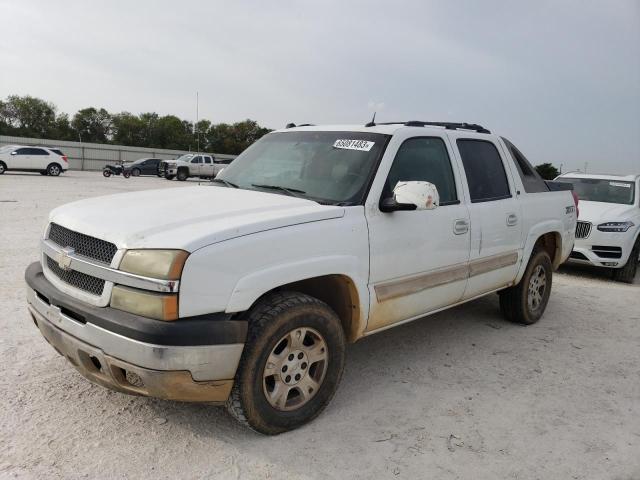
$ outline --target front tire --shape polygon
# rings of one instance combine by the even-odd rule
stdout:
[[[295,429],[317,417],[333,397],[343,373],[345,346],[345,338],[340,321],[335,312],[324,302],[305,294],[294,292],[278,292],[266,296],[250,311],[247,340],[236,375],[233,388],[226,405],[228,410],[237,420],[260,433],[272,435]]]
[[[632,284],[634,281],[637,270],[638,264],[640,261],[640,236],[639,236],[630,254],[625,266],[619,269],[613,269],[613,278],[615,281]]]
[[[109,178],[111,175],[112,174],[110,170],[103,170],[103,175],[105,178]]]
[[[165,175],[165,179],[168,180],[172,180],[176,177],[173,175]]]
[[[177,180],[179,181],[183,181],[187,180],[188,176],[188,172],[186,170],[182,169],[177,171]]]
[[[140,170],[141,169],[135,168],[131,170],[131,175],[135,177],[136,177],[140,176],[141,172]]]
[[[4,174],[7,169],[6,164],[4,162],[0,161],[0,175]]]
[[[59,176],[62,170],[60,166],[61,165],[55,164],[57,163],[53,163],[48,166],[46,171],[47,175],[56,177]]]
[[[550,257],[546,251],[534,248],[525,272],[519,284],[501,291],[499,295],[501,310],[505,318],[511,322],[528,325],[536,323],[542,316],[546,308],[549,298],[552,285],[552,265]]]

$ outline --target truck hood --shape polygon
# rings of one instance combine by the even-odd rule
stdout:
[[[626,221],[631,220],[637,207],[632,205],[628,205],[600,202],[587,201],[579,200],[579,220],[590,222],[595,225],[607,222]]]
[[[74,202],[55,209],[50,213],[50,221],[78,232],[112,242],[119,248],[170,248],[183,249],[191,252],[205,246],[237,237],[293,225],[342,217],[345,211],[343,207],[321,205],[313,201],[271,193],[211,186],[195,186],[175,189],[151,190],[98,197]]]

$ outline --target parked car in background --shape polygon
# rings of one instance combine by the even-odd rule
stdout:
[[[69,169],[68,159],[59,148],[55,148],[13,145],[0,147],[0,175],[8,171],[15,171],[38,172],[43,175],[57,176]]]
[[[576,242],[569,259],[571,263],[579,263],[612,269],[614,279],[622,282],[633,283],[640,260],[640,197],[640,175],[600,175],[576,173],[569,172],[556,178],[557,181],[571,183],[580,200],[578,221],[576,229]]]
[[[498,291],[500,308],[508,321],[532,325],[542,317],[551,293],[553,270],[567,258],[574,242],[577,209],[568,184],[545,183],[514,145],[478,125],[410,121],[402,124],[294,127],[267,134],[240,155],[211,184],[182,189],[177,196],[163,190],[136,192],[78,201],[54,209],[41,239],[41,259],[26,270],[28,310],[43,336],[89,380],[120,392],[177,400],[225,404],[235,419],[264,434],[274,434],[296,428],[316,417],[332,399],[342,376],[346,343]]]
[[[132,162],[127,162],[124,164],[124,168],[130,171],[131,175],[135,177],[142,175],[147,175],[160,176],[159,171],[159,165],[162,159],[154,158],[142,158]]]
[[[180,181],[184,181],[191,177],[212,178],[216,175],[214,164],[214,157],[207,154],[186,154],[173,161],[168,161],[166,165],[165,178],[169,180],[176,178]]]

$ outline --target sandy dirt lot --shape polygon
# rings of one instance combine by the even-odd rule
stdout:
[[[56,179],[29,174],[0,175],[0,369],[0,478],[123,478],[374,479],[640,479],[640,277],[633,286],[613,283],[606,275],[584,268],[564,268],[555,276],[551,299],[545,317],[535,326],[521,327],[504,322],[499,314],[496,294],[365,339],[348,348],[345,376],[333,402],[316,421],[296,431],[269,439],[238,426],[221,408],[125,396],[88,383],[46,343],[28,317],[24,297],[23,271],[37,256],[37,242],[51,208],[86,197],[140,189],[167,188],[167,195],[177,194],[186,184],[153,178],[103,178],[100,173],[71,172]]]

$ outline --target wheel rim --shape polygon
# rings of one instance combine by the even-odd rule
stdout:
[[[0,164],[0,173],[4,173],[4,165]]]
[[[59,169],[56,165],[50,167],[50,174],[55,176],[59,174]]]
[[[271,406],[280,411],[288,411],[298,409],[310,401],[317,393],[324,379],[327,370],[328,360],[328,349],[325,341],[321,334],[313,328],[301,327],[290,331],[279,340],[267,359],[263,371],[263,389],[265,397]]]
[[[546,272],[542,265],[537,265],[534,270],[529,280],[528,293],[528,307],[531,312],[535,312],[541,307],[546,289]]]

